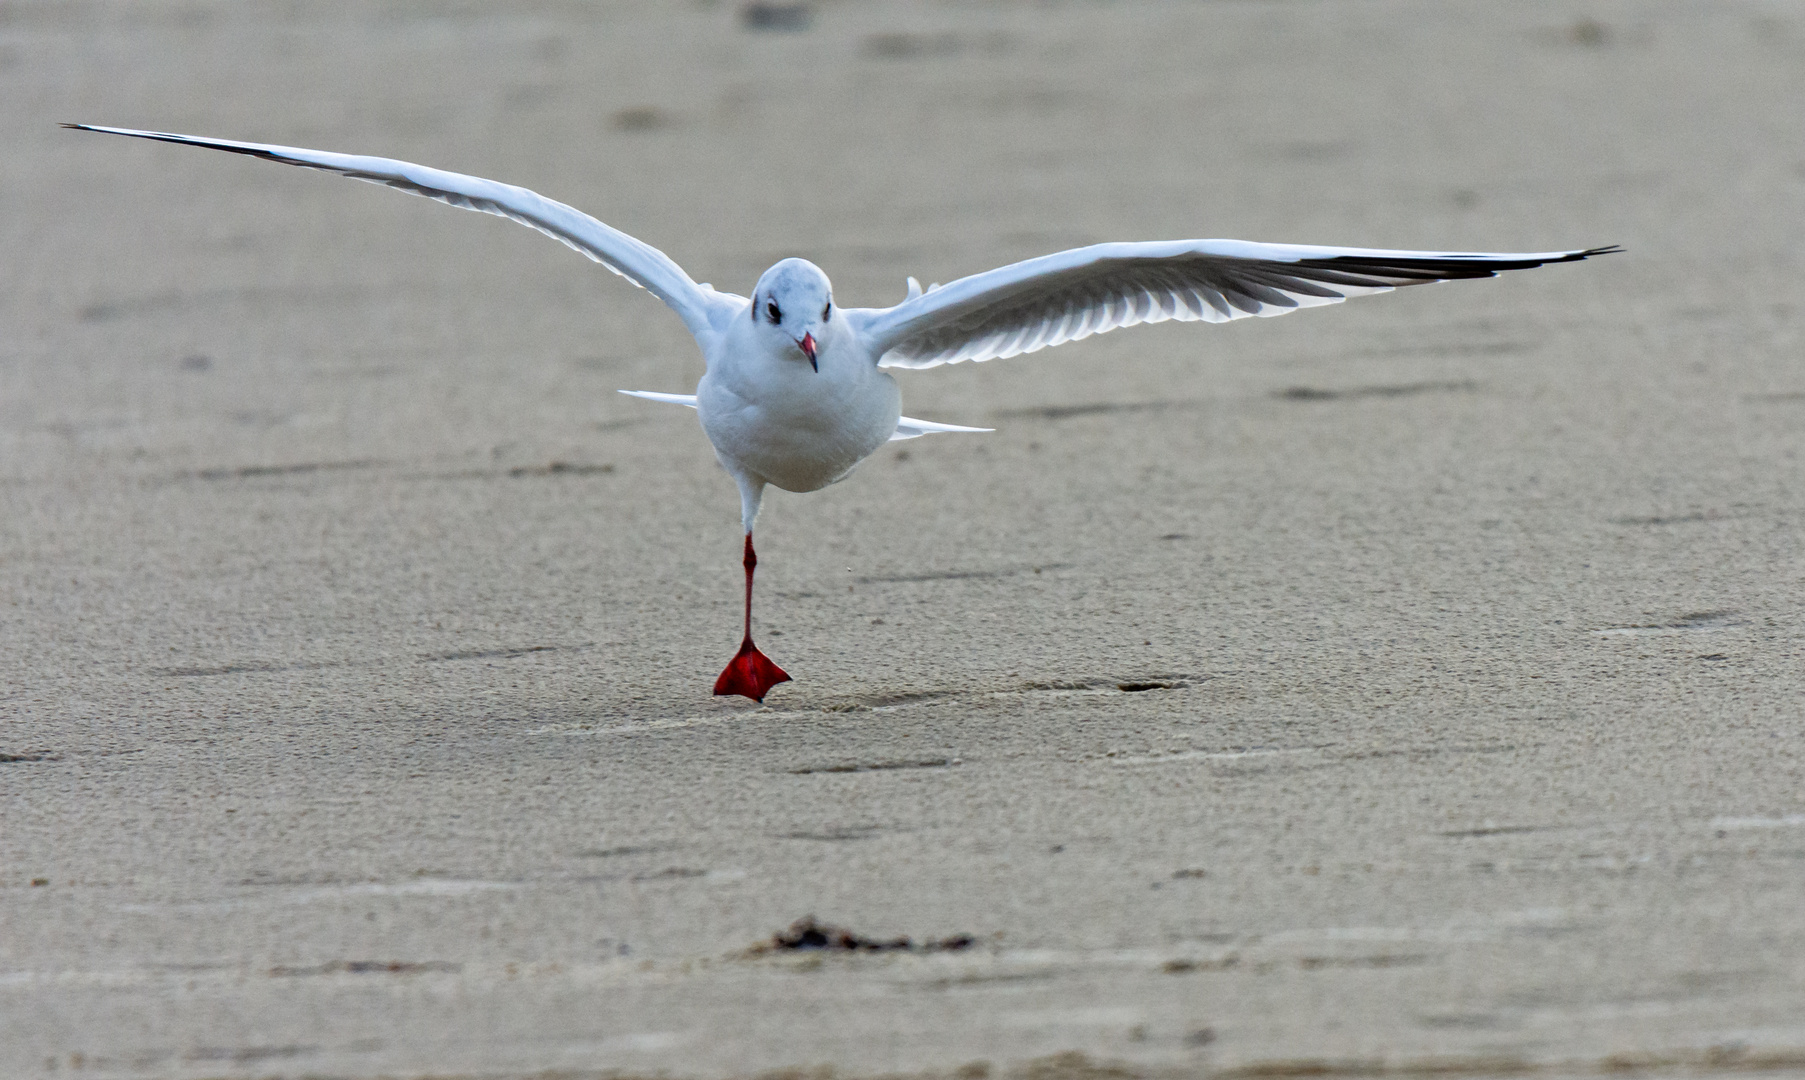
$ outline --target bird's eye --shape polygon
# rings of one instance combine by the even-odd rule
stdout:
[[[822,321],[825,322],[830,321],[832,304],[830,299],[824,307],[822,314]]]
[[[767,303],[766,312],[769,319],[773,324],[781,323],[781,312],[779,306],[773,301]]]

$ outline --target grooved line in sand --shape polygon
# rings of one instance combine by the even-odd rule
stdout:
[[[1115,696],[1159,690],[1178,690],[1192,687],[1192,679],[1187,677],[1137,681],[1101,681],[1028,686],[1014,689],[977,691],[967,694],[948,692],[928,692],[898,700],[894,698],[877,699],[882,703],[861,706],[872,712],[887,712],[981,698],[1000,699],[1035,697]],[[856,705],[781,710],[769,708],[725,711],[715,714],[651,719],[603,727],[593,727],[583,723],[553,724],[524,731],[528,735],[560,735],[579,737],[641,733],[756,720],[786,720],[827,717],[860,710]]]

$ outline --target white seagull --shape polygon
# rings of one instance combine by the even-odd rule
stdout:
[[[826,273],[808,260],[788,257],[763,273],[749,298],[696,283],[666,254],[567,205],[523,188],[392,159],[130,129],[70,124],[72,128],[216,149],[329,172],[514,220],[551,236],[652,293],[676,312],[700,346],[707,368],[693,395],[621,391],[694,408],[720,463],[738,484],[742,507],[745,620],[741,648],[715,682],[714,693],[762,700],[773,686],[791,678],[754,645],[750,630],[755,555],[752,535],[765,485],[806,493],[840,481],[883,443],[934,433],[988,431],[902,417],[899,389],[883,367],[919,368],[1016,356],[1123,327],[1169,320],[1223,322],[1250,316],[1266,317],[1403,287],[1578,260],[1619,250],[1614,247],[1535,253],[1429,252],[1265,244],[1221,239],[1101,244],[1055,253],[923,289],[910,277],[905,300],[888,308],[838,308]]]

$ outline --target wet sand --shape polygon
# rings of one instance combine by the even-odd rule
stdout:
[[[1779,1],[819,5],[804,27],[750,28],[735,5],[208,3],[3,4],[0,14],[0,911],[0,1074],[22,1077],[736,1077],[777,1070],[1036,1077],[1805,1068],[1805,640],[1800,449],[1805,448],[1805,12]],[[760,644],[795,676],[760,708],[707,695],[738,639],[738,503],[688,411],[615,395],[617,388],[689,392],[701,363],[678,321],[648,295],[518,225],[254,160],[58,130],[55,121],[109,123],[395,156],[535,187],[666,249],[697,277],[743,293],[777,257],[805,254],[828,270],[845,305],[894,303],[909,273],[929,283],[1090,241],[1198,236],[1414,248],[1532,251],[1620,242],[1626,255],[1225,326],[1159,325],[1012,360],[899,375],[909,415],[998,430],[898,444],[825,493],[769,497],[760,527]],[[807,914],[876,939],[973,937],[962,951],[753,952]]]

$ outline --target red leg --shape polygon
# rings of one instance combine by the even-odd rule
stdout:
[[[745,570],[745,616],[743,641],[738,652],[717,679],[714,689],[715,696],[739,695],[760,702],[774,685],[791,680],[789,675],[766,657],[754,644],[751,635],[751,607],[756,556],[751,533],[747,532],[745,540],[743,565]]]

